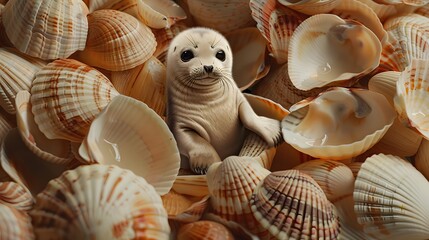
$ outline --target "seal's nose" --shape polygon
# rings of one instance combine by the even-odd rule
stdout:
[[[213,66],[211,65],[204,65],[204,70],[208,73],[212,73],[213,71]]]

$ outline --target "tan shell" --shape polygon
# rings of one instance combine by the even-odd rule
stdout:
[[[279,0],[279,4],[280,3],[285,6],[302,13],[309,15],[313,15],[323,13],[327,13],[337,6],[341,1],[339,0]]]
[[[184,194],[196,197],[201,197],[205,196],[209,194],[206,177],[206,175],[180,175],[176,177],[176,179],[173,184],[172,189],[178,193],[183,194]]]
[[[151,57],[155,50],[156,46],[156,41],[154,36],[149,27],[141,23],[131,15],[115,10],[98,10],[88,15],[89,28],[87,44],[84,50],[79,53],[79,60],[89,65],[102,68],[113,71],[120,71],[130,69],[142,64]]]
[[[21,53],[15,49],[9,48],[0,48],[0,106],[9,113],[14,114],[16,113],[15,104],[15,98],[18,91],[23,90],[29,91],[36,73],[44,66],[46,65],[46,62],[35,58],[30,57]]]
[[[83,166],[73,170],[65,172],[58,178],[50,182],[44,191],[38,194],[35,207],[30,213],[37,238],[41,239],[50,238],[81,239],[132,239],[136,238],[149,239],[168,239],[170,230],[167,219],[167,215],[162,205],[161,199],[152,186],[147,183],[144,179],[135,175],[130,171],[114,166],[107,166],[98,165]]]
[[[315,158],[313,157],[312,157],[299,151],[289,144],[285,142],[278,146],[276,150],[276,154],[273,160],[270,170],[273,171],[279,171],[288,170],[293,168],[303,163],[311,160]]]
[[[329,14],[318,14],[307,19],[298,26],[292,35],[289,46],[288,64],[289,76],[293,84],[300,90],[308,90],[326,85],[339,84],[342,86],[350,86],[360,77],[372,71],[378,66],[382,47],[380,41],[372,31],[358,22],[351,20],[344,20],[335,15]]]
[[[364,231],[374,237],[385,239],[425,239],[429,237],[429,231],[427,227],[429,223],[429,207],[427,203],[429,200],[429,184],[425,177],[421,174],[408,162],[398,157],[390,155],[378,154],[366,159],[362,165],[357,177],[354,191],[355,211],[358,217],[358,222],[364,227]]]
[[[14,0],[7,3],[2,11],[2,21],[8,37],[17,49],[31,56],[43,59],[47,59],[66,58],[76,51],[84,49],[86,43],[88,30],[88,22],[86,17],[88,10],[85,4],[79,0]]]
[[[416,169],[420,171],[426,178],[427,179],[429,179],[429,140],[424,139],[421,143],[419,147],[418,151],[415,157],[415,165]]]
[[[166,62],[167,55],[169,46],[172,39],[182,31],[188,28],[188,26],[182,21],[180,21],[169,28],[159,29],[154,29],[152,30],[155,36],[157,44],[156,49],[153,55],[155,57],[165,64]]]
[[[297,149],[316,158],[339,160],[350,158],[359,155],[367,150],[380,140],[392,124],[396,116],[394,109],[390,106],[387,100],[380,94],[363,89],[332,88],[313,99],[308,99],[300,102],[291,107],[291,112],[282,122],[283,139]]]
[[[180,165],[180,154],[175,140],[166,123],[152,110],[144,103],[126,96],[121,95],[114,98],[98,116],[94,120],[91,124],[88,134],[79,149],[79,153],[83,158],[89,162],[96,162],[108,165],[116,165],[122,168],[131,170],[137,175],[142,177],[155,188],[156,192],[161,195],[165,194],[169,192],[178,173]]]
[[[396,14],[397,14],[397,10],[394,6],[390,5],[379,4],[373,0],[360,0],[360,2],[364,3],[374,11],[380,20],[381,21],[383,22],[388,18]]]
[[[95,117],[113,98],[119,94],[114,88],[108,79],[101,73],[95,69],[75,60],[69,59],[61,59],[51,63],[38,72],[31,88],[31,103],[35,121],[43,133],[50,139],[54,139],[58,138],[76,142],[81,142],[87,133],[89,129],[90,124]]]
[[[339,224],[335,214],[333,205],[328,201],[322,190],[314,180],[309,176],[296,170],[286,170],[288,171],[274,172],[267,176],[255,189],[250,202],[253,214],[263,227],[268,230],[271,236],[280,239],[336,239],[339,233]]]
[[[0,182],[0,205],[5,205],[14,208],[18,210],[25,211],[29,210],[33,207],[34,201],[33,197],[31,195],[28,191],[18,184],[14,182]]]
[[[209,197],[208,195],[201,198],[197,198],[186,195],[176,193],[173,189],[170,192],[162,196],[163,205],[167,212],[169,219],[182,222],[191,222],[198,221],[203,215],[208,207],[209,201],[208,202]]]
[[[31,224],[31,218],[25,213],[8,206],[0,204],[0,222],[3,224],[0,224],[0,239],[5,240],[30,240],[35,238],[33,232],[33,228]]]
[[[234,238],[231,232],[223,225],[216,222],[210,221],[205,220],[187,224],[180,228],[177,236],[177,240],[198,240],[202,239],[211,240],[233,240]]]
[[[153,56],[143,64],[128,70],[117,72],[112,72],[110,79],[113,85],[119,93],[132,97],[145,103],[161,117],[165,117],[166,105],[165,85],[166,77],[166,66]]]

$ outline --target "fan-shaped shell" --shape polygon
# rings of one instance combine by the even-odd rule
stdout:
[[[381,43],[375,34],[370,30],[358,22],[351,20],[344,20],[335,15],[329,14],[318,14],[307,19],[299,25],[292,35],[289,46],[288,64],[289,76],[292,82],[298,89],[307,90],[335,83],[343,85],[350,86],[360,77],[365,74],[370,72],[378,66],[381,52]]]
[[[187,224],[181,227],[179,231],[177,236],[177,240],[198,240],[202,239],[211,240],[232,240],[235,238],[232,234],[228,229],[228,228],[219,223],[211,221],[203,220],[205,221],[199,221],[192,223]]]
[[[429,114],[429,107],[427,103],[429,98],[429,60],[420,60],[414,59],[401,75],[401,76],[397,82],[397,95],[394,100],[395,102],[395,107],[398,112],[401,119],[415,129],[427,139],[429,139],[429,123],[426,118]]]
[[[363,162],[352,162],[346,165],[349,167],[353,174],[355,178],[356,178],[359,171]]]
[[[153,29],[153,32],[155,36],[157,44],[156,49],[153,55],[154,57],[158,58],[161,62],[165,64],[166,62],[167,55],[169,46],[173,38],[179,34],[182,31],[188,28],[188,26],[181,21],[168,28],[160,29]]]
[[[89,28],[87,44],[84,50],[79,53],[79,59],[87,64],[113,71],[120,71],[130,69],[142,64],[152,56],[156,48],[156,41],[154,36],[149,27],[141,23],[135,18],[129,14],[114,10],[98,10],[88,15]]]
[[[338,0],[278,0],[281,4],[285,6],[308,15],[313,15],[323,13],[327,13],[340,3],[340,1]]]
[[[327,199],[319,185],[309,176],[296,170],[286,170],[288,171],[274,172],[267,176],[255,189],[250,202],[253,214],[263,227],[269,231],[270,235],[278,239],[311,239],[315,238],[320,239],[336,239],[339,233],[339,224],[332,205]]]
[[[2,20],[8,37],[17,49],[31,56],[46,59],[66,58],[76,51],[84,49],[86,43],[88,30],[88,21],[86,17],[88,10],[83,1],[77,0],[10,0],[5,6],[2,12]]]
[[[419,147],[418,151],[415,157],[415,165],[416,169],[420,171],[426,178],[427,179],[429,179],[429,140],[424,139],[421,143]]]
[[[360,2],[364,3],[374,11],[380,20],[380,21],[384,22],[386,19],[396,14],[397,14],[397,10],[394,6],[390,5],[388,5],[380,4],[372,0],[360,0]]]
[[[283,139],[297,149],[316,158],[339,160],[348,158],[359,155],[367,150],[380,140],[392,124],[396,116],[395,111],[381,94],[362,89],[331,88],[314,99],[308,99],[300,102],[291,107],[291,112],[282,122]]]
[[[31,224],[31,218],[25,213],[15,209],[15,208],[0,204],[0,222],[3,224],[0,224],[0,239],[5,240],[30,240],[34,238],[33,228]]]
[[[205,211],[208,205],[209,201],[208,202],[209,196],[206,196],[202,198],[197,198],[183,195],[177,193],[173,190],[162,196],[163,205],[167,212],[170,220],[173,220],[183,222],[192,222],[197,221],[201,218]]]
[[[49,64],[38,72],[31,88],[31,103],[35,121],[43,133],[50,139],[58,138],[76,142],[81,142],[87,133],[89,129],[90,124],[95,117],[113,98],[119,94],[107,78],[101,73],[95,69],[75,60],[69,59],[60,59]]]
[[[123,168],[132,170],[136,174],[145,178],[147,182],[154,186],[157,192],[161,195],[168,193],[178,173],[180,162],[180,154],[175,140],[166,123],[152,110],[145,104],[132,98],[121,95],[114,98],[106,108],[95,119],[92,123],[88,134],[79,150],[80,155],[86,160],[99,163],[117,165]]]
[[[44,66],[46,65],[46,62],[23,54],[12,48],[0,48],[0,106],[9,113],[14,114],[16,113],[15,104],[15,98],[18,91],[23,90],[29,91],[36,73]]]
[[[160,197],[155,191],[153,187],[142,178],[135,175],[130,171],[114,166],[109,166],[96,164],[82,167],[64,173],[58,178],[50,182],[44,191],[38,194],[35,207],[30,213],[37,238],[43,239],[48,237],[53,238],[76,239],[132,239],[136,238],[149,239],[168,239],[170,230],[168,225],[167,216]]]
[[[196,197],[201,197],[205,196],[209,194],[207,183],[206,175],[179,175],[181,176],[177,176],[172,187],[172,189],[178,193],[183,194],[184,194]]]
[[[429,200],[429,184],[425,177],[421,174],[408,162],[398,157],[390,155],[378,154],[366,159],[362,165],[357,177],[354,191],[355,211],[358,217],[358,221],[364,228],[365,232],[377,238],[400,239],[425,239],[429,237],[429,231],[427,227],[429,223],[429,207],[427,203]]]
[[[14,208],[18,210],[25,211],[30,210],[33,206],[34,202],[33,198],[29,192],[21,186],[18,184],[14,182],[0,182],[0,205],[2,204]]]

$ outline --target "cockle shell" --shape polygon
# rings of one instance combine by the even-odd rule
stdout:
[[[42,132],[50,139],[64,139],[75,142],[81,142],[88,132],[90,124],[95,117],[113,98],[119,94],[107,78],[97,70],[78,61],[70,59],[60,59],[49,64],[38,72],[31,88],[31,103],[35,121]]]
[[[351,20],[344,20],[335,15],[329,14],[318,14],[307,19],[299,25],[292,35],[289,46],[288,64],[289,76],[293,84],[300,90],[308,90],[339,82],[338,84],[350,86],[360,77],[368,73],[377,67],[379,63],[381,51],[381,43],[375,34],[370,30],[358,22]],[[303,68],[304,64],[307,68]]]
[[[164,117],[166,113],[166,97],[165,93],[166,67],[158,59],[152,56],[143,64],[128,70],[116,72],[112,72],[110,80],[117,91],[122,94],[132,97],[145,103],[159,115],[159,116]]]
[[[211,197],[210,199],[212,207],[214,213],[227,220],[235,221],[253,233],[258,234],[263,233],[264,231],[251,213],[249,201],[253,191],[259,182],[263,180],[270,172],[264,168],[251,158],[245,157],[229,156],[220,163],[216,163],[212,164],[207,173],[207,183]]]
[[[31,224],[31,218],[24,212],[18,210],[12,207],[6,205],[0,204],[0,222],[3,224],[0,224],[0,239],[5,240],[31,240],[35,238],[33,232],[33,228]]]
[[[137,175],[145,178],[148,183],[154,186],[158,194],[162,195],[169,192],[178,173],[180,162],[180,154],[175,140],[166,123],[152,110],[147,105],[142,102],[126,96],[121,95],[114,98],[110,103],[95,119],[92,123],[89,132],[79,149],[79,153],[86,161],[117,165],[123,168],[132,170]]]
[[[89,30],[87,43],[84,50],[79,53],[79,60],[89,65],[98,67],[113,71],[120,71],[130,69],[142,64],[152,56],[156,48],[156,41],[154,36],[149,27],[141,23],[135,18],[129,14],[114,10],[98,10],[88,15]]]
[[[353,174],[355,178],[356,178],[359,171],[363,162],[352,162],[346,165],[349,167]]]
[[[44,66],[46,65],[46,62],[35,58],[30,57],[21,53],[15,49],[9,48],[0,48],[0,106],[9,113],[14,114],[16,113],[15,104],[15,98],[18,91],[23,90],[29,91],[36,73]]]
[[[28,191],[18,184],[14,182],[0,182],[0,205],[6,205],[10,207],[14,208],[18,210],[25,211],[29,210],[33,207],[34,201],[33,197],[31,195]]]
[[[407,67],[404,72],[402,72],[397,84],[397,95],[394,100],[396,109],[399,115],[399,118],[406,122],[409,126],[414,128],[427,139],[429,139],[429,123],[426,118],[429,116],[429,107],[427,103],[429,98],[429,60],[421,60],[413,59],[410,66]]]
[[[177,236],[177,240],[198,240],[202,239],[211,240],[232,240],[235,238],[230,231],[223,225],[216,222],[204,220],[205,221],[200,221],[192,223],[187,224],[181,227],[179,231]]]
[[[392,124],[396,116],[394,109],[390,106],[385,97],[378,93],[363,89],[349,89],[336,87],[329,89],[313,99],[307,99],[300,102],[291,107],[291,112],[282,122],[283,136],[284,140],[298,150],[317,158],[337,160],[346,159],[361,154],[371,147],[380,140]]]
[[[183,9],[177,4],[171,0],[89,0],[89,11],[93,12],[100,9],[112,9],[128,13],[138,19],[143,23],[149,27],[158,29],[171,27],[177,20],[185,19],[186,15]]]
[[[429,236],[429,231],[427,227],[429,223],[429,207],[427,203],[429,200],[429,184],[425,177],[421,174],[408,162],[398,157],[390,155],[378,154],[366,159],[362,165],[357,177],[354,191],[355,211],[358,217],[358,222],[364,227],[364,231],[374,237],[381,239],[427,239]]]
[[[209,195],[205,196],[201,198],[197,197],[197,198],[177,193],[173,190],[168,193],[162,196],[163,205],[166,210],[168,214],[169,220],[177,222],[185,223],[194,222],[200,220],[203,215],[206,211],[209,204]]]
[[[309,176],[297,170],[286,170],[288,171],[274,172],[268,175],[255,189],[250,202],[253,214],[263,227],[268,230],[271,236],[280,239],[336,239],[339,233],[339,225],[333,205],[329,202],[319,185]]]
[[[64,172],[60,177],[50,181],[45,190],[37,195],[36,205],[30,212],[36,237],[40,239],[50,238],[77,239],[168,239],[170,229],[168,225],[167,216],[160,197],[152,186],[146,182],[144,178],[138,177],[131,172],[112,165],[101,165],[100,164],[79,167],[74,170]]]
[[[77,0],[12,0],[7,3],[2,11],[2,21],[8,37],[17,49],[31,56],[46,59],[67,58],[76,51],[84,49],[86,43],[88,30],[88,22],[86,17],[88,10],[83,1]]]
[[[281,4],[285,6],[308,15],[313,15],[323,13],[327,13],[340,3],[340,0],[278,0]]]
[[[39,157],[49,162],[61,164],[69,164],[73,160],[74,156],[71,151],[71,146],[69,141],[58,139],[48,139],[39,129],[34,119],[34,115],[31,111],[30,94],[28,91],[20,91],[16,96],[17,122],[19,131],[23,141],[30,151]]]

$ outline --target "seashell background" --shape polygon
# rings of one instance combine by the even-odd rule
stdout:
[[[429,38],[429,0],[1,0],[0,8],[0,239],[214,239],[429,239]],[[242,144],[240,153],[210,167],[206,175],[195,175],[180,157],[176,142],[166,123],[166,53],[172,39],[181,31],[196,26],[212,28],[225,35],[234,54],[233,75],[235,82],[257,114],[281,121],[284,142],[271,148],[258,136],[249,134]]]

